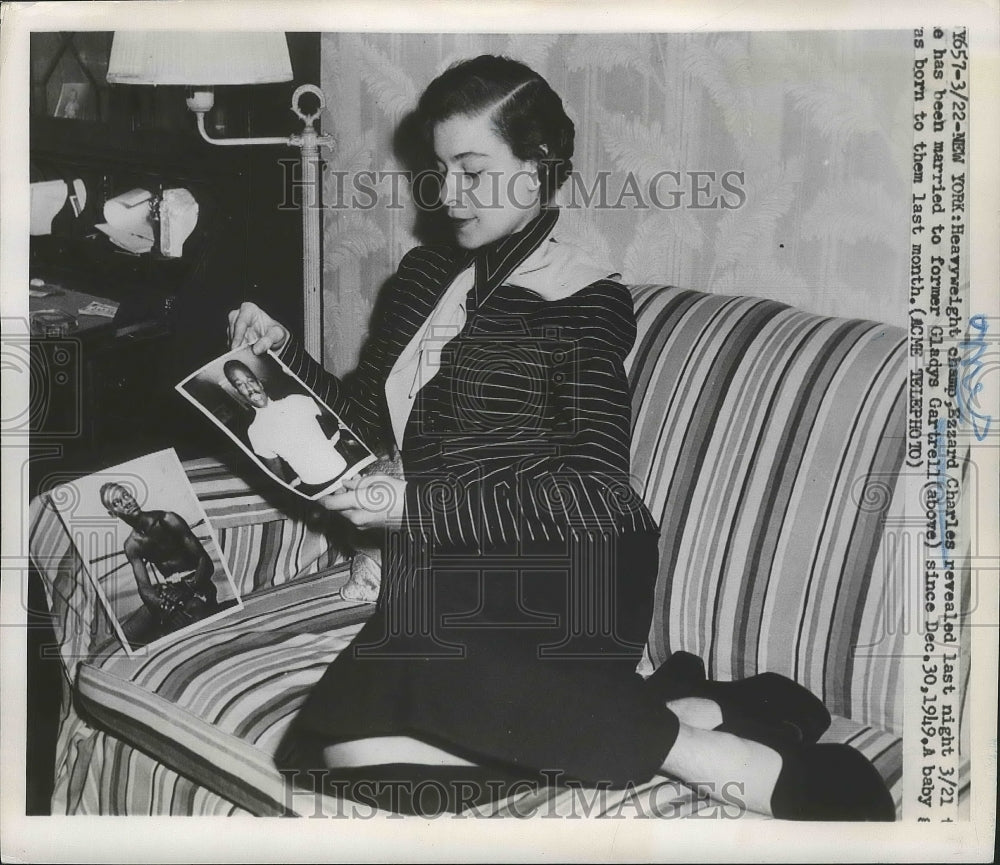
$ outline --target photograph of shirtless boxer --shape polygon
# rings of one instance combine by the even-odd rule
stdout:
[[[121,624],[132,647],[144,645],[171,631],[218,612],[217,589],[213,582],[215,568],[210,557],[183,517],[173,511],[141,509],[131,492],[122,484],[110,481],[102,486],[100,492],[101,501],[110,514],[123,520],[132,530],[124,545],[124,552],[133,572],[143,605]],[[151,572],[160,578],[154,585]]]
[[[206,623],[242,607],[239,593],[207,516],[176,453],[168,448],[75,480],[53,491],[52,502],[60,514],[108,617],[107,636],[116,636],[128,654],[147,649],[160,640]]]

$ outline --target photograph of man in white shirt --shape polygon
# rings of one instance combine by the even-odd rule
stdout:
[[[309,395],[292,393],[280,399],[271,399],[253,371],[239,360],[228,360],[223,367],[224,374],[233,387],[254,409],[256,415],[247,430],[247,436],[252,450],[270,471],[286,483],[300,482],[312,486],[329,485],[347,469],[347,462],[335,447],[340,438],[340,429],[328,436],[320,422],[323,410]]]

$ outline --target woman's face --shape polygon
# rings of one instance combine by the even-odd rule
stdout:
[[[441,199],[447,210],[458,244],[465,249],[476,249],[522,229],[541,211],[536,163],[518,159],[500,135],[494,129],[488,112],[474,116],[456,115],[437,124],[434,129],[434,150],[438,168],[444,175]]]

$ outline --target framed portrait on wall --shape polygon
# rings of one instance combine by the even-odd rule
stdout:
[[[57,118],[81,120],[89,120],[94,119],[94,110],[91,84],[87,83],[69,82],[62,84],[58,101],[53,116]]]

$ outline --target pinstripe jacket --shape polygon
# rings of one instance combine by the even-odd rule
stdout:
[[[420,247],[409,252],[386,287],[356,370],[342,380],[324,371],[293,338],[281,352],[282,359],[369,443],[392,440],[383,383],[398,357],[454,278],[474,259],[477,281],[467,300],[467,321],[462,331],[443,347],[439,373],[417,392],[404,435],[402,455],[407,487],[404,529],[440,551],[478,552],[517,543],[563,539],[567,531],[594,530],[616,534],[657,530],[653,518],[629,485],[630,405],[623,362],[635,339],[634,309],[628,288],[612,280],[596,281],[562,300],[546,301],[533,291],[503,283],[505,279],[542,241],[553,228],[559,211],[546,210],[523,230],[475,253],[446,247]]]

